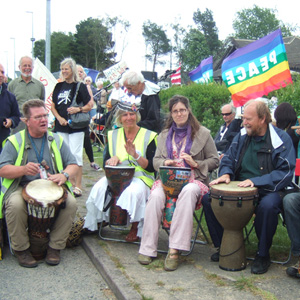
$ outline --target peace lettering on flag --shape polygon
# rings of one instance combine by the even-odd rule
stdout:
[[[272,91],[282,88],[289,84],[292,84],[292,79],[290,71],[285,48],[282,37],[281,30],[279,29],[270,34],[242,48],[236,50],[223,61],[222,68],[222,77],[232,96],[233,103],[235,107],[243,106],[248,100],[257,98],[266,95]]]
[[[208,83],[212,81],[213,81],[213,56],[211,56],[207,58],[203,60],[202,60],[198,67],[190,72],[188,74],[191,80],[197,83]]]

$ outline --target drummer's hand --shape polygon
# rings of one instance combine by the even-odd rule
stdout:
[[[60,173],[54,174],[52,174],[48,173],[48,180],[52,181],[56,183],[60,186],[66,182],[67,180],[66,176]]]
[[[254,183],[249,179],[245,180],[239,183],[238,186],[241,187],[254,187]]]
[[[214,180],[209,183],[210,186],[215,185],[221,183],[226,183],[226,184],[230,183],[230,176],[229,174],[225,174],[220,177]]]
[[[299,136],[300,134],[300,129],[296,129],[296,132]]]
[[[119,164],[120,162],[119,158],[116,156],[114,156],[112,157],[106,161],[106,165],[115,166]]]
[[[167,159],[169,160],[165,160],[164,162],[164,166],[176,166],[176,162],[173,160]]]
[[[38,163],[28,162],[30,163],[28,163],[24,166],[25,168],[24,175],[25,175],[29,176],[27,175],[33,176],[39,173],[40,170],[39,165]]]
[[[136,150],[135,145],[134,145],[132,140],[128,139],[126,142],[126,144],[124,146],[127,153],[133,157],[134,157],[135,153],[136,155]]]
[[[184,152],[182,152],[182,154],[180,156],[181,159],[185,160],[186,163],[193,168],[197,168],[198,166],[198,165],[194,159],[193,160],[192,156]]]

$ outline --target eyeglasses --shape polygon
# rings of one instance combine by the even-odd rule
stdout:
[[[181,114],[183,114],[187,112],[187,109],[178,109],[180,110],[176,110],[172,111],[172,114],[177,115],[180,113]]]
[[[29,117],[32,118],[38,121],[41,121],[43,118],[48,119],[49,115],[47,114],[43,114],[45,115],[34,116],[36,117]]]
[[[232,112],[228,113],[221,113],[222,116],[228,116],[232,114]]]

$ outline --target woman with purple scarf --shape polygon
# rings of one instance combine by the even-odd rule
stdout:
[[[200,125],[191,110],[189,101],[185,96],[176,95],[170,99],[168,105],[170,114],[166,122],[165,128],[158,137],[157,149],[153,161],[154,168],[158,171],[161,166],[187,167],[191,168],[191,176],[188,184],[184,186],[179,195],[176,204],[176,208],[173,215],[170,229],[169,242],[169,250],[164,265],[164,269],[168,271],[177,270],[180,251],[188,251],[190,248],[190,243],[193,227],[193,211],[201,207],[201,199],[208,191],[208,173],[218,167],[219,160],[215,144],[208,129]],[[146,265],[150,264],[153,258],[157,257],[157,252],[158,234],[166,201],[166,197],[160,179],[153,184],[148,200],[145,213],[144,225],[138,260],[141,264]]]

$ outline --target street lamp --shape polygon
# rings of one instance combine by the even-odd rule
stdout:
[[[15,38],[13,37],[9,38],[12,39],[14,42],[14,71],[13,75],[14,73],[13,78],[15,79],[16,78],[15,73],[16,68],[15,63]]]
[[[33,27],[34,29],[33,22],[33,12],[31,11],[26,11],[26,13],[31,13],[32,15],[32,38],[30,39],[32,43],[32,57],[34,60],[34,44],[35,40],[34,36],[34,32]]]

